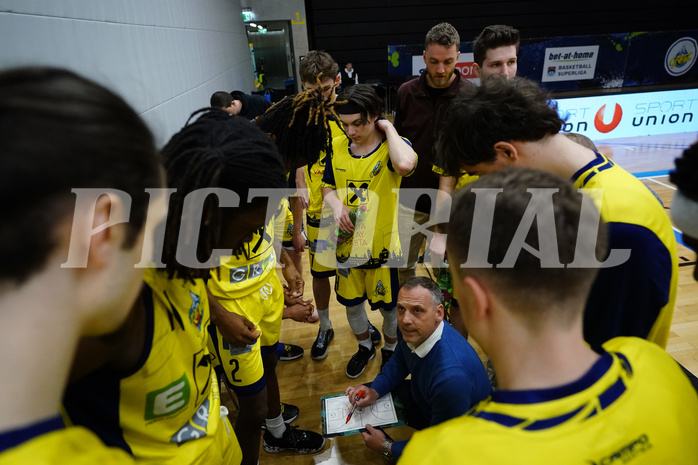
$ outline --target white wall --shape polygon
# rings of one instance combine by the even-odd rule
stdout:
[[[210,96],[214,91],[240,89],[249,92],[254,90],[253,71],[242,18],[240,0],[0,0],[0,68],[22,65],[50,65],[69,68],[106,86],[125,98],[145,120],[154,132],[158,145],[162,145],[181,128],[191,112],[208,105]]]
[[[254,20],[260,22],[278,20],[291,21],[291,29],[294,49],[295,61],[295,72],[297,77],[300,60],[300,56],[306,56],[309,50],[307,22],[304,0],[241,0],[241,7],[250,7],[254,15]],[[296,82],[298,90],[300,90],[300,83]]]

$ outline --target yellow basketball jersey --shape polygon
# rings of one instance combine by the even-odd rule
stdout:
[[[609,230],[609,249],[627,249],[631,250],[629,260],[622,265],[600,269],[598,276],[593,285],[585,312],[584,323],[585,339],[593,346],[597,346],[609,339],[619,336],[633,336],[646,338],[664,348],[667,344],[676,298],[678,278],[677,248],[674,233],[667,213],[654,195],[642,182],[601,154],[577,172],[571,179],[576,187],[587,189],[602,189],[602,197],[592,195]]]
[[[243,253],[237,256],[225,256],[221,258],[221,265],[211,273],[212,277],[208,282],[209,289],[214,296],[231,299],[247,295],[257,290],[267,282],[271,273],[275,273],[276,262],[276,255],[274,249],[275,228],[274,223],[274,217],[260,231],[255,232],[251,240],[243,245]]]
[[[310,204],[306,211],[308,216],[319,221],[322,210],[323,201],[321,191],[322,180],[326,165],[326,153],[322,151],[319,158],[311,167],[306,167],[305,172],[306,181],[309,191]],[[332,139],[343,135],[344,133],[339,124],[335,120],[330,120],[329,123]]]
[[[475,175],[470,175],[466,172],[462,171],[460,175],[457,179],[457,182],[454,188],[454,191],[458,190],[467,185],[479,179],[479,176]],[[443,175],[444,171],[440,168],[433,164],[432,171],[440,175]]]
[[[338,247],[336,251],[337,261],[351,267],[371,269],[380,267],[388,262],[403,258],[399,239],[397,219],[398,191],[403,178],[394,171],[390,158],[387,140],[383,141],[374,151],[364,156],[354,156],[351,151],[351,139],[344,135],[333,139],[333,157],[326,168],[333,171],[324,174],[323,187],[336,188],[337,194],[344,204],[353,209],[365,207],[363,218],[356,223],[354,232],[349,239]]]
[[[56,465],[68,464],[73,465],[132,465],[136,463],[133,458],[121,449],[105,446],[94,433],[83,427],[68,427],[40,435],[17,446],[6,450],[0,454],[0,465],[25,465],[29,464]]]
[[[491,398],[480,403],[465,415],[417,433],[411,438],[400,460],[401,464],[441,463],[446,464],[473,464],[600,465],[622,464],[643,465],[698,463],[698,414],[698,396],[688,380],[674,360],[658,346],[637,338],[616,338],[603,345],[607,350],[587,374],[575,382],[556,388],[528,391],[495,391]]]
[[[65,401],[66,411],[73,422],[95,430],[106,444],[124,448],[142,463],[203,464],[215,463],[236,464],[242,459],[240,447],[227,419],[222,413],[217,377],[211,366],[208,346],[210,317],[206,287],[203,280],[187,281],[180,279],[168,279],[166,272],[147,268],[144,275],[145,286],[142,295],[146,311],[146,342],[139,367],[132,373],[96,373],[80,380],[68,388]]]

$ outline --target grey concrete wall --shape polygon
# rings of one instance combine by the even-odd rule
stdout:
[[[214,91],[240,89],[249,92],[254,90],[253,72],[239,0],[0,0],[0,68],[24,65],[50,65],[68,68],[97,81],[115,91],[129,102],[151,127],[160,146],[184,124],[191,111],[208,105],[210,96]]]

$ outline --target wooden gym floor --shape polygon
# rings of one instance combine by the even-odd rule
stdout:
[[[321,433],[320,400],[322,396],[343,392],[348,387],[372,381],[380,367],[380,350],[359,378],[351,380],[345,376],[345,368],[351,356],[357,349],[357,343],[347,323],[344,308],[332,297],[330,303],[330,312],[336,337],[330,345],[329,356],[319,363],[310,358],[310,349],[318,332],[318,323],[309,324],[283,320],[281,341],[299,345],[307,351],[299,361],[279,362],[277,368],[282,400],[300,407],[300,417],[292,423]],[[606,154],[611,153],[615,162],[637,176],[661,197],[668,214],[675,188],[669,181],[666,172],[673,169],[674,161],[686,147],[698,139],[698,132],[598,141],[599,150]],[[678,252],[680,265],[678,297],[667,351],[690,371],[698,376],[698,283],[692,278],[697,255],[679,242]],[[289,452],[272,454],[260,451],[260,464],[321,464],[328,465],[351,464],[385,464],[390,462],[377,452],[366,449],[360,434],[328,439],[322,452],[312,455],[300,455]],[[303,261],[303,275],[306,282],[306,298],[312,297],[312,279],[308,270],[307,251]],[[413,432],[408,426],[389,429],[389,434],[396,440],[408,438]],[[379,329],[382,325],[382,318],[379,312],[369,312],[369,319]],[[235,415],[230,399],[224,392],[223,399]],[[470,340],[482,356],[477,344]]]

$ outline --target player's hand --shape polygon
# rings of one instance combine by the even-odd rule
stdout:
[[[364,393],[361,399],[357,402],[357,407],[363,408],[369,406],[375,402],[379,398],[377,391],[364,385],[360,385],[355,388],[353,387],[348,387],[345,392],[351,403],[353,405],[355,401],[357,394],[361,389]]]
[[[376,119],[375,124],[377,128],[385,133],[386,133],[391,130],[389,129],[394,128],[394,127],[392,123],[386,119],[381,117],[381,118]]]
[[[382,431],[371,426],[370,424],[366,424],[366,432],[361,433],[367,448],[383,453],[382,452],[383,445],[386,440],[386,436]]]
[[[429,252],[431,256],[436,260],[441,261],[445,255],[446,247],[446,235],[439,233],[434,233],[431,240],[429,244]]]
[[[350,218],[350,208],[343,204],[341,204],[336,208],[334,210],[334,218],[339,227],[341,231],[348,233],[354,231],[354,226]]]
[[[304,210],[306,210],[310,207],[309,200],[309,190],[306,186],[305,188],[297,187],[297,196],[301,205]]]
[[[306,301],[300,296],[294,295],[294,293],[288,286],[284,284],[283,286],[284,300],[284,305],[289,306],[297,304],[307,305],[311,304],[313,300],[312,298]]]
[[[294,225],[294,232],[292,238],[293,247],[296,252],[304,252],[306,244],[306,239],[302,233],[302,229],[298,228],[300,232],[296,234],[296,228]]]
[[[301,275],[293,264],[290,262],[284,264],[287,265],[282,268],[282,273],[288,285],[286,288],[290,291],[290,297],[301,297],[304,292],[304,281]]]
[[[214,319],[212,311],[212,320],[224,339],[231,345],[241,347],[254,344],[261,334],[254,324],[245,317],[225,310],[218,313]]]
[[[302,303],[298,303],[288,306],[283,309],[283,318],[289,318],[295,321],[300,322],[305,322],[310,315],[311,315],[314,308],[310,303],[312,299],[310,301],[304,302],[301,300]]]

